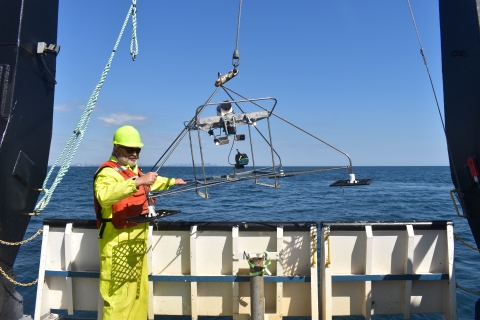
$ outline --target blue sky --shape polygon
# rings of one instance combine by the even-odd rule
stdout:
[[[260,1],[244,0],[239,43],[240,59],[239,75],[226,85],[249,98],[273,97],[279,101],[274,112],[349,154],[354,166],[429,165],[448,165],[445,140],[434,98],[406,1],[356,0],[328,1],[311,0],[291,1]],[[153,164],[183,128],[183,122],[193,117],[196,108],[204,103],[213,92],[217,73],[232,70],[231,60],[236,38],[238,1],[229,0],[179,1],[155,1],[137,0],[139,55],[134,63],[129,54],[131,27],[129,23],[95,108],[87,132],[72,163],[100,164],[108,158],[112,148],[111,141],[115,128],[129,123],[139,129],[145,144],[140,161],[145,165]],[[109,57],[131,2],[124,0],[86,1],[62,1],[59,12],[58,41],[62,49],[57,58],[55,112],[50,163],[54,162],[76,125]],[[271,119],[273,144],[281,156],[283,165],[348,165],[346,158],[278,120]],[[443,106],[438,1],[411,0],[442,112]],[[202,140],[206,162],[228,166],[229,146],[214,146],[211,138],[204,134]],[[184,140],[166,164],[191,163],[188,138]],[[254,136],[255,156],[260,163],[269,161],[268,148]],[[234,145],[243,152],[250,153],[248,143]],[[224,101],[227,97],[219,93],[212,101]],[[214,106],[205,111],[205,116],[215,115]]]

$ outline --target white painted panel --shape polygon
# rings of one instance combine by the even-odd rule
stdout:
[[[443,299],[439,299],[439,296],[443,297],[445,290],[448,290],[448,285],[447,281],[412,281],[411,313],[434,313],[443,312],[444,308],[445,308]]]
[[[45,278],[49,291],[49,304],[50,302],[49,308],[54,309],[67,309],[67,304],[65,292],[66,292],[66,282],[65,278],[61,277],[47,277]]]
[[[415,230],[415,239],[414,262],[413,269],[415,273],[448,273],[448,264],[445,258],[447,250],[447,241],[446,232],[433,231],[427,230]]]
[[[73,278],[73,292],[74,304],[75,310],[93,311],[97,311],[98,307],[99,289],[99,279],[83,278]],[[95,292],[92,288],[98,288]]]
[[[310,288],[310,283],[284,283],[283,298],[282,304],[284,316],[307,316],[311,315],[311,309]]]
[[[240,283],[239,284],[239,313],[242,314],[250,314],[251,307],[250,304],[251,300],[250,299],[250,284],[248,283],[242,282]]]
[[[99,262],[98,237],[98,230],[94,229],[80,229],[76,230],[74,227],[72,235],[72,261],[73,259],[72,268],[73,271],[99,271],[100,267]],[[89,251],[87,255],[84,253],[86,247]]]
[[[223,315],[227,316],[232,314],[232,288],[231,283],[197,283],[198,307],[198,315],[203,316],[218,316]]]
[[[332,285],[332,315],[362,315],[362,307],[364,299],[364,282],[333,282]]]
[[[284,231],[283,249],[280,253],[280,262],[283,268],[283,274],[287,276],[300,275],[310,275],[312,262],[310,249],[311,239],[311,234],[308,232],[302,232]]]
[[[48,242],[46,262],[46,270],[65,270],[64,259],[64,234],[65,230],[56,228],[50,228],[50,232]]]
[[[365,260],[365,232],[349,232],[339,231],[330,234],[330,242],[331,250],[330,254],[332,274],[362,274],[366,271],[364,270]]]
[[[404,299],[403,281],[372,281],[372,314],[403,314],[403,297]]]
[[[166,274],[171,275],[190,274],[190,235],[188,231],[155,231],[154,229],[151,241],[152,246],[150,250],[153,250],[152,259],[152,274]]]
[[[153,298],[154,312],[155,314],[170,315],[187,315],[191,314],[190,299],[190,283],[184,282],[179,283],[177,282],[154,282],[153,287]]]
[[[405,247],[406,239],[406,231],[393,230],[389,231],[373,231],[373,255],[372,274],[400,274],[404,273],[404,269],[406,253],[406,245]]]
[[[265,306],[265,313],[275,314],[276,312],[276,284],[274,283],[264,283]]]
[[[197,261],[197,274],[202,275],[225,275],[232,274],[232,261],[233,257],[232,246],[231,231],[197,231],[197,253],[196,257]]]

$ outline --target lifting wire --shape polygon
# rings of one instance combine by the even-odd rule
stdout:
[[[438,111],[445,137],[446,141],[448,154],[450,159],[451,163],[454,164],[453,158],[451,154],[449,145],[444,122],[443,117],[441,113],[439,104],[434,85],[432,79],[430,71],[428,65],[427,60],[420,37],[418,29],[416,23],[411,5],[409,0],[407,0],[412,19],[417,36],[418,41],[420,46],[420,52],[422,56],[429,78],[435,99]],[[475,251],[479,251],[479,249],[472,246],[467,243],[460,238],[458,234],[454,234],[456,239],[469,248]],[[458,288],[465,292],[473,294],[479,294],[480,290],[471,290],[464,288],[457,283],[456,284],[456,288]],[[452,165],[453,170],[455,178],[457,185],[459,185],[459,181],[457,173],[454,165]],[[458,193],[460,193],[459,190],[451,190],[457,192],[457,197],[460,201]],[[454,203],[455,207],[457,205]],[[458,209],[457,212],[458,215]]]
[[[240,29],[240,25],[242,6],[242,0],[240,0],[239,3],[238,19],[237,26],[236,42],[236,46],[233,55],[232,60],[232,64],[234,68],[234,70],[236,70],[240,63],[240,56],[238,48],[239,39]]]
[[[215,86],[217,87],[221,86],[230,80],[237,75],[239,71],[238,71],[237,67],[239,66],[240,62],[240,56],[238,48],[240,29],[241,14],[242,8],[242,0],[240,0],[239,3],[238,17],[237,26],[236,40],[236,44],[232,58],[232,60],[233,70],[222,76],[219,71],[217,80],[215,82]]]
[[[204,110],[207,105],[215,95],[220,87],[226,82],[231,79],[238,74],[237,68],[240,63],[240,56],[238,48],[240,31],[240,26],[242,7],[242,0],[239,0],[239,5],[237,25],[236,42],[234,52],[232,58],[232,64],[234,69],[222,77],[221,77],[219,73],[217,82],[215,83],[216,87],[217,87],[212,95],[208,99],[203,106],[203,108],[198,112],[195,117],[190,120],[185,126],[181,133],[177,137],[153,166],[151,170],[152,172],[159,163],[160,163],[159,167],[154,171],[158,173],[158,172],[168,159],[171,154],[182,140],[188,131],[189,128],[194,124],[196,119],[200,113]],[[163,162],[159,162],[166,156]]]
[[[91,115],[95,107],[100,92],[111,66],[112,61],[123,34],[127,23],[131,14],[132,18],[132,34],[130,46],[130,52],[134,61],[138,53],[138,44],[136,34],[136,27],[137,23],[136,16],[136,0],[132,0],[132,3],[129,9],[126,17],[109,59],[101,75],[100,81],[96,86],[83,112],[77,125],[62,151],[50,169],[43,183],[42,187],[39,191],[45,192],[43,196],[37,203],[31,216],[37,216],[43,211],[48,204],[54,192],[56,187],[61,181],[69,169],[72,160],[83,138],[89,123]],[[55,168],[63,157],[63,161],[51,186],[47,189],[47,184]]]
[[[410,0],[407,0],[407,2],[415,30],[420,47],[420,53],[422,57],[427,72],[434,96],[438,112],[441,122],[445,137],[447,148],[448,155],[451,163],[454,164],[453,157],[451,155],[450,148],[447,136],[446,131],[444,120],[441,112],[435,88],[428,65],[427,60],[417,25],[415,19],[412,7],[411,8]],[[457,185],[460,185],[457,172],[456,171],[455,165],[450,166],[453,170],[453,171]],[[460,203],[461,202],[459,197],[457,193],[457,197]]]

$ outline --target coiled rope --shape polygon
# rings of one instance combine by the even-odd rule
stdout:
[[[130,52],[134,61],[138,53],[138,45],[136,33],[136,27],[137,23],[136,16],[136,0],[133,0],[131,5],[109,59],[101,75],[100,81],[96,86],[83,112],[77,125],[65,146],[53,165],[51,167],[46,177],[41,190],[44,194],[35,206],[34,211],[31,215],[39,215],[47,206],[57,186],[62,180],[65,175],[68,171],[72,160],[82,140],[88,126],[90,118],[99,96],[101,90],[111,66],[112,61],[130,16],[132,16],[132,34],[130,46]],[[48,189],[47,186],[50,177],[61,159],[64,159],[53,182]]]

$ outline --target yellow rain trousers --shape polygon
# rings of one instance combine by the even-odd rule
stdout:
[[[102,239],[99,239],[100,265],[100,292],[104,300],[103,320],[147,320],[149,291],[148,280],[148,271],[146,257],[148,234],[148,222],[124,229],[116,229],[111,222],[107,222]],[[112,205],[121,200],[132,195],[137,191],[134,179],[126,180],[113,169],[108,167],[101,170],[94,183],[94,193],[102,209],[102,217],[107,219],[112,217]],[[165,190],[176,183],[174,178],[165,178],[159,176],[156,181],[151,187],[152,190]],[[131,170],[138,174],[138,169],[136,165]],[[112,156],[111,160],[116,162],[116,158]]]

